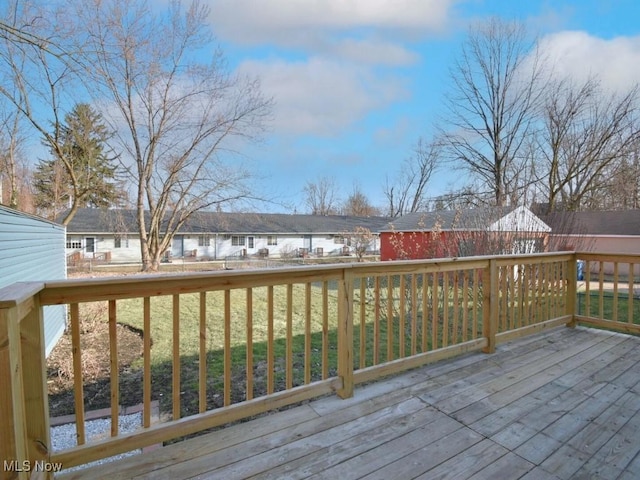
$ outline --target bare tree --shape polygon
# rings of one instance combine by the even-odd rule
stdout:
[[[353,231],[343,232],[343,236],[347,244],[354,252],[359,262],[363,262],[364,257],[367,252],[374,250],[375,246],[376,235],[373,234],[370,229],[358,225]]]
[[[591,79],[577,86],[565,78],[548,90],[544,112],[544,131],[540,150],[545,161],[544,168],[539,174],[549,212],[555,211],[559,201],[566,210],[597,209],[602,203],[602,195],[608,188],[623,162],[632,157],[640,135],[636,117],[638,110],[638,87],[621,94],[606,94],[597,80]]]
[[[0,182],[6,184],[6,188],[1,188],[5,185],[0,185],[0,191],[6,192],[5,194],[7,198],[6,205],[15,209],[19,209],[19,189],[21,153],[21,148],[25,137],[21,134],[20,115],[15,110],[6,113],[0,120]],[[0,195],[0,203],[3,203],[3,195]]]
[[[231,162],[232,148],[260,133],[269,114],[271,101],[262,97],[257,79],[241,78],[231,74],[221,52],[215,49],[207,22],[209,11],[200,1],[194,1],[185,9],[177,2],[172,2],[161,15],[151,10],[143,0],[79,1],[75,3],[79,20],[86,28],[86,64],[92,66],[87,72],[109,97],[109,111],[121,149],[131,162],[126,164],[136,190],[136,205],[144,270],[156,270],[177,231],[195,212],[253,197],[255,193],[248,184],[251,174],[239,164]],[[207,64],[198,60],[195,52],[214,51]]]
[[[308,181],[304,188],[305,201],[312,215],[332,215],[338,212],[338,207],[337,188],[335,178],[324,176],[314,182]]]
[[[528,42],[525,29],[521,23],[507,22],[494,18],[472,28],[460,54],[450,72],[452,89],[446,97],[447,116],[444,120],[443,138],[447,155],[453,163],[469,172],[483,183],[492,195],[492,203],[497,206],[504,206],[516,187],[513,180],[524,167],[521,156],[521,149],[531,131],[540,96],[540,80],[542,73],[540,62],[534,43]]]
[[[618,210],[640,209],[640,146],[637,142],[631,153],[627,158],[623,158],[610,179],[610,183],[608,191],[605,195],[600,195],[600,199],[608,199],[609,203],[604,205],[605,209]]]
[[[64,147],[63,107],[81,90],[81,78],[77,64],[68,47],[70,38],[75,33],[66,19],[67,13],[49,5],[43,6],[33,2],[13,0],[6,11],[4,19],[0,23],[0,57],[4,68],[0,70],[0,96],[21,117],[15,121],[25,120],[27,125],[36,132],[57,162],[63,166],[73,187],[72,199],[78,196],[79,181]],[[73,207],[61,222],[66,225],[70,222],[75,212]]]
[[[392,183],[387,177],[384,189],[384,194],[387,199],[388,209],[388,215],[393,218],[425,209],[427,201],[427,186],[432,176],[440,164],[440,145],[435,142],[427,143],[421,137],[414,148],[413,155],[402,163],[397,178]]]
[[[366,195],[362,191],[358,185],[354,184],[352,193],[349,196],[342,207],[342,214],[345,215],[365,217],[377,215],[379,214],[378,209],[372,205]]]

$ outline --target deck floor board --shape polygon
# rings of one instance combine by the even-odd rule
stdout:
[[[504,478],[529,480],[584,478],[630,479],[640,477],[640,378],[636,366],[640,359],[640,338],[585,328],[560,328],[498,346],[495,355],[475,353],[441,362],[357,388],[354,397],[345,401],[331,395],[285,411],[274,413],[114,463],[60,475],[63,479],[129,478],[144,479],[240,479],[367,478],[472,479],[476,480]]]

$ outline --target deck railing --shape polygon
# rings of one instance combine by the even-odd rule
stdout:
[[[498,343],[558,325],[582,323],[640,333],[633,321],[637,302],[633,302],[634,266],[640,263],[640,256],[565,253],[311,266],[278,269],[76,280],[43,283],[22,283],[0,290],[0,458],[9,461],[5,467],[62,463],[65,468],[185,436],[277,408],[334,392],[344,398],[352,396],[355,385],[438,360],[472,351],[493,352]],[[52,452],[43,335],[43,306],[68,304],[77,447]],[[86,380],[83,376],[82,328],[89,311],[98,311],[109,327],[109,339],[102,347],[110,353],[110,388],[111,428],[107,438],[92,442],[85,433]],[[122,321],[142,332],[143,350],[138,372],[141,385],[142,425],[135,433],[120,433],[118,426],[121,384],[131,372],[121,372],[116,329]],[[580,283],[575,280],[579,260],[585,262],[586,290],[578,293]],[[28,478],[29,473],[18,468],[3,468],[3,478]],[[154,344],[159,328],[171,330],[168,344]],[[161,418],[152,422],[152,400],[161,400]],[[158,391],[158,379],[170,377],[170,389]],[[620,285],[622,278],[630,294],[625,297]],[[611,285],[611,299],[605,299],[605,290]]]

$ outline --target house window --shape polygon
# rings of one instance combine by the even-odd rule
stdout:
[[[245,236],[241,236],[233,235],[231,239],[232,246],[245,246],[246,238]]]
[[[69,249],[81,249],[82,247],[82,243],[81,239],[67,239],[66,242],[66,248]]]
[[[273,235],[268,235],[267,238],[267,245],[270,246],[276,245],[278,244],[277,240],[277,236]]]
[[[334,236],[334,243],[337,244],[346,244],[344,236],[339,235],[335,235],[337,236]]]
[[[126,235],[116,235],[114,238],[114,248],[127,248],[129,247],[128,243],[128,239]]]
[[[210,244],[211,240],[210,235],[199,235],[198,238],[198,246],[201,247],[206,247],[210,246]]]

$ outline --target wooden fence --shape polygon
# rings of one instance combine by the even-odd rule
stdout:
[[[640,256],[566,253],[310,266],[262,270],[73,280],[45,283],[22,283],[0,290],[0,384],[7,387],[0,390],[0,458],[26,462],[62,462],[65,468],[181,437],[332,392],[343,398],[352,397],[355,385],[473,350],[492,353],[499,343],[559,325],[581,323],[639,333],[633,314],[638,302],[633,302],[634,265],[640,262]],[[68,304],[73,370],[77,446],[66,450],[51,451],[42,307]],[[85,388],[81,335],[87,304],[104,305],[104,321],[109,324],[110,380],[111,428],[107,439],[90,442],[85,433]],[[140,365],[142,425],[136,432],[123,434],[118,429],[121,377],[116,329],[122,321],[139,324],[144,342]],[[162,375],[171,375],[171,388],[163,394],[161,422],[152,422],[151,412],[158,355],[164,355],[169,365]],[[161,315],[169,318],[171,346],[159,353],[152,345],[155,322]],[[578,261],[585,262],[586,286],[581,303],[577,303],[579,284],[576,280]],[[628,295],[622,291],[618,263],[632,273],[624,279]],[[187,379],[183,369],[187,364],[198,373]],[[611,300],[605,300],[605,290],[611,284]],[[610,302],[615,313],[610,319],[606,313]],[[28,472],[19,472],[19,478],[28,478]],[[616,272],[609,278],[605,273],[608,269]],[[621,318],[621,304],[627,317]]]

